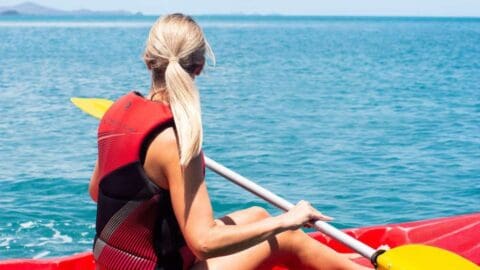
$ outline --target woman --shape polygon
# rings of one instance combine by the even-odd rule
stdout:
[[[214,218],[205,182],[202,148],[202,128],[199,95],[193,80],[203,70],[206,55],[213,55],[201,29],[190,17],[180,14],[173,14],[160,18],[151,28],[145,49],[144,60],[152,75],[151,92],[145,97],[135,91],[118,99],[103,117],[98,130],[99,158],[90,183],[90,194],[98,204],[94,253],[99,269],[255,269],[281,263],[296,269],[362,269],[347,258],[316,242],[298,229],[312,220],[331,220],[314,209],[307,202],[301,201],[291,211],[272,218],[263,208],[255,207],[233,213],[220,220]]]

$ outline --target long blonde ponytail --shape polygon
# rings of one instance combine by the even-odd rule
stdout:
[[[205,38],[201,29],[191,17],[180,14],[171,14],[158,19],[152,27],[150,31],[145,50],[144,59],[147,66],[152,72],[152,87],[155,92],[165,91],[164,95],[168,97],[168,101],[174,118],[177,137],[179,143],[180,161],[183,166],[187,166],[191,159],[199,154],[202,148],[203,134],[199,93],[193,79],[196,71],[203,67],[206,53],[213,58],[213,54]]]

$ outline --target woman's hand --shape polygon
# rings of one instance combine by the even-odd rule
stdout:
[[[302,200],[295,206],[287,212],[279,216],[282,220],[282,225],[283,229],[288,230],[295,230],[310,223],[312,223],[317,220],[328,221],[334,220],[331,217],[324,215],[312,207],[310,203],[306,201]]]

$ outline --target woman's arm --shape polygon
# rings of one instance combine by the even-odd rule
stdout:
[[[292,211],[276,217],[270,217],[251,224],[228,226],[217,225],[214,219],[211,205],[203,175],[202,160],[201,156],[195,157],[183,171],[180,166],[177,142],[173,128],[169,128],[158,136],[150,146],[149,152],[146,159],[153,158],[155,163],[161,168],[167,180],[176,217],[187,243],[197,257],[201,259],[225,255],[240,251],[257,244],[280,232],[291,229],[296,229],[312,219],[328,219],[312,208],[308,203],[304,202],[295,207],[296,211]]]
[[[91,197],[93,201],[97,202],[98,198],[99,181],[98,174],[98,159],[95,164],[94,170],[89,184],[89,192]]]

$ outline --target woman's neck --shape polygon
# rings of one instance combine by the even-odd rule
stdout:
[[[151,88],[146,98],[149,100],[158,102],[166,104],[169,104],[169,100],[167,90],[163,88],[164,89],[159,89]]]

